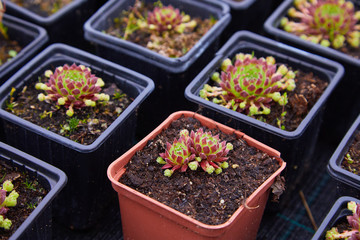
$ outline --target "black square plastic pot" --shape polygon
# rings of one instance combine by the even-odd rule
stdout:
[[[0,108],[1,129],[4,135],[4,141],[9,144],[60,168],[66,173],[69,179],[69,183],[65,188],[62,195],[55,203],[55,209],[54,216],[57,221],[73,228],[87,228],[97,221],[110,201],[114,196],[110,186],[107,182],[106,170],[108,165],[135,143],[136,117],[137,109],[144,99],[150,94],[154,87],[153,81],[145,76],[96,56],[72,47],[62,44],[53,44],[43,51],[21,69],[0,88]],[[83,65],[91,68],[93,73],[109,84],[114,83],[130,97],[134,100],[108,128],[92,143],[88,145],[83,145],[45,129],[12,114],[3,109],[12,87],[20,90],[26,84],[36,80],[45,70],[54,67],[63,65],[66,63],[70,65],[74,63]]]
[[[240,1],[230,0],[220,0],[230,6],[231,20],[230,24],[225,30],[224,34],[222,34],[222,42],[226,42],[235,32],[242,30],[249,30],[253,32],[259,33],[263,32],[263,25],[268,16],[271,14],[274,0],[244,0]]]
[[[52,202],[60,193],[67,181],[67,177],[63,171],[34,157],[27,154],[4,143],[0,142],[0,161],[10,166],[17,167],[20,171],[28,173],[31,176],[35,177],[39,182],[48,192],[48,193],[20,226],[12,235],[8,240],[23,239],[51,239],[52,233]]]
[[[9,39],[17,41],[22,48],[22,50],[13,58],[11,60],[4,63],[0,66],[0,85],[5,81],[23,65],[32,57],[39,52],[42,47],[46,44],[48,40],[48,36],[46,30],[41,27],[25,21],[7,14],[4,14],[3,19],[3,23],[8,29]]]
[[[327,231],[339,224],[347,222],[346,216],[351,215],[353,215],[351,211],[347,209],[347,206],[348,202],[353,201],[357,203],[360,203],[359,199],[347,196],[343,196],[338,199],[334,204],[324,219],[314,235],[311,240],[324,240]]]
[[[332,95],[329,100],[328,107],[325,113],[325,118],[329,120],[324,123],[325,129],[332,129],[332,131],[325,131],[325,139],[336,146],[357,116],[360,108],[360,96],[359,98],[360,84],[359,77],[360,59],[355,58],[329,47],[324,47],[301,38],[280,28],[280,22],[282,18],[286,16],[289,8],[293,7],[293,0],[285,0],[270,16],[266,21],[264,25],[264,29],[269,35],[273,36],[276,40],[284,42],[293,46],[325,57],[336,61],[343,65],[345,69],[345,74],[343,79]],[[353,2],[356,9],[360,9],[360,2],[353,0],[346,0]]]
[[[188,86],[185,91],[186,98],[198,104],[200,113],[204,114],[210,118],[244,132],[256,139],[278,150],[282,153],[282,157],[287,161],[288,165],[286,173],[287,187],[286,194],[296,187],[309,164],[313,152],[316,144],[322,120],[323,111],[326,105],[326,101],[329,95],[340,80],[343,74],[343,68],[340,64],[318,56],[299,50],[247,31],[241,31],[234,34],[229,40],[216,54],[214,58],[193,80]],[[275,58],[277,63],[284,63],[295,69],[299,69],[306,72],[312,72],[328,82],[328,86],[307,115],[297,128],[293,131],[286,131],[232,110],[226,108],[204,99],[199,96],[199,91],[203,88],[204,84],[208,83],[212,74],[219,69],[223,60],[229,57],[230,59],[240,52],[253,54],[257,57],[266,57],[271,55]]]
[[[225,4],[219,1],[203,0],[205,1],[182,0],[165,0],[161,2],[165,5],[170,4],[193,17],[208,18],[212,16],[219,20],[184,56],[177,58],[166,57],[151,50],[134,43],[101,32],[108,28],[115,17],[118,17],[123,10],[128,10],[129,7],[134,5],[135,0],[126,0],[122,1],[114,0],[110,0],[93,15],[84,25],[86,39],[94,44],[98,55],[137,71],[149,77],[154,80],[156,87],[154,92],[150,98],[146,100],[140,112],[139,118],[141,124],[139,133],[141,137],[149,132],[163,121],[168,115],[177,110],[182,110],[186,109],[191,110],[190,103],[185,100],[183,93],[185,88],[190,81],[215,53],[219,47],[221,34],[230,21],[229,7]],[[154,0],[145,0],[145,2],[157,2]]]
[[[5,0],[6,8],[6,13],[33,23],[46,29],[50,38],[50,43],[63,42],[78,47],[85,48],[86,41],[83,38],[83,31],[82,27],[85,21],[95,12],[97,4],[95,0],[74,0],[53,14],[48,16],[44,16],[31,10],[18,5],[8,0]]]
[[[353,173],[342,168],[341,164],[351,145],[356,135],[360,130],[360,116],[359,114],[356,120],[355,120],[350,128],[340,143],[330,159],[327,168],[329,175],[336,181],[337,187],[337,192],[339,196],[345,195],[360,198],[360,176]]]

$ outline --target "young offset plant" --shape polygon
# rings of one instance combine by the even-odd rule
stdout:
[[[223,61],[221,67],[222,73],[216,72],[212,75],[211,79],[216,82],[219,86],[211,86],[206,83],[201,91],[200,89],[200,97],[238,112],[243,112],[249,116],[263,114],[269,114],[272,102],[276,102],[283,107],[288,102],[287,93],[281,93],[282,90],[293,91],[295,87],[295,73],[289,69],[284,65],[276,66],[274,57],[261,58],[257,59],[254,55],[240,53],[236,54],[234,63],[228,58]]]
[[[281,26],[286,31],[295,34],[301,38],[326,47],[330,46],[336,49],[338,49],[344,46],[346,41],[352,48],[358,48],[360,43],[360,26],[358,22],[360,19],[360,11],[355,12],[353,3],[349,1],[341,0],[294,0],[294,6],[288,10],[288,16],[295,20],[290,20],[285,16],[281,21]]]
[[[54,73],[50,70],[46,70],[45,75],[49,80],[45,83],[37,83],[35,87],[39,90],[44,90],[47,94],[40,93],[37,98],[41,101],[51,101],[56,103],[57,105],[64,106],[69,109],[65,112],[70,118],[74,113],[74,108],[91,107],[95,107],[97,101],[108,102],[110,98],[109,95],[100,92],[104,84],[103,80],[91,73],[91,69],[81,65],[74,64],[70,66],[66,64],[56,68]]]
[[[181,172],[185,172],[189,166],[189,168],[194,171],[200,166],[205,171],[210,174],[214,172],[218,174],[222,172],[222,169],[228,168],[228,163],[225,161],[229,158],[225,156],[233,149],[232,143],[227,143],[219,139],[219,135],[213,136],[210,131],[206,132],[201,128],[195,132],[193,131],[189,134],[188,130],[184,129],[180,131],[180,139],[174,139],[172,144],[168,142],[166,144],[166,149],[164,153],[160,153],[157,162],[164,165],[161,169],[166,169],[163,175],[170,177],[174,171],[178,170]]]
[[[351,226],[351,230],[349,231],[347,230],[340,233],[336,227],[334,227],[327,231],[326,236],[326,240],[332,240],[343,239],[356,240],[360,239],[360,204],[354,203],[356,202],[350,201],[352,202],[348,202],[347,208],[353,212],[353,215],[347,216],[347,220],[350,226]]]
[[[6,229],[4,230],[8,230],[11,228],[12,222],[8,218],[4,218],[9,209],[9,207],[13,207],[16,206],[17,202],[17,197],[18,199],[19,195],[13,188],[15,188],[10,180],[7,180],[2,184],[2,188],[0,188],[0,227]]]

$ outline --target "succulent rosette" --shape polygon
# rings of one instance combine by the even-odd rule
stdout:
[[[325,236],[326,240],[336,240],[340,239],[355,240],[359,240],[360,238],[360,204],[358,204],[352,201],[351,200],[348,204],[347,208],[353,212],[353,214],[348,216],[347,217],[348,224],[350,225],[351,229],[352,230],[346,230],[340,233],[338,229],[339,228],[334,227],[327,231]]]
[[[244,112],[250,116],[270,113],[270,103],[275,102],[282,106],[286,105],[288,101],[287,97],[287,93],[281,93],[282,90],[293,91],[295,87],[295,73],[289,69],[284,65],[277,66],[273,57],[261,58],[258,59],[252,55],[240,53],[236,55],[234,63],[229,59],[225,59],[222,63],[221,68],[221,76],[217,71],[212,75],[212,79],[220,85],[220,87],[205,84],[203,88],[200,92],[200,97],[207,100],[211,99],[213,102],[238,112]]]
[[[55,102],[59,105],[63,105],[68,109],[66,113],[68,116],[72,116],[74,112],[73,108],[81,108],[87,106],[93,107],[96,106],[96,101],[108,101],[110,97],[106,94],[100,92],[104,83],[102,79],[97,77],[91,73],[91,69],[81,65],[72,64],[71,66],[66,64],[63,66],[57,67],[54,73],[50,70],[45,71],[45,75],[49,80],[45,83],[36,83],[36,89],[46,91],[47,95],[40,93],[38,96],[39,101],[50,100]]]
[[[294,0],[294,6],[288,10],[288,16],[295,20],[290,20],[285,16],[281,21],[281,25],[285,31],[292,33],[304,39],[323,46],[327,47],[331,46],[336,49],[343,47],[345,42],[354,48],[358,48],[360,43],[360,25],[356,23],[360,20],[360,11],[355,11],[354,5],[352,2],[343,0]]]
[[[171,176],[175,170],[179,170],[180,172],[184,172],[187,170],[189,162],[195,159],[195,155],[191,153],[190,144],[192,143],[188,137],[188,133],[187,129],[180,132],[180,138],[177,140],[176,137],[171,145],[168,141],[166,144],[166,148],[165,153],[159,153],[160,157],[157,158],[157,162],[161,164],[166,164],[161,169],[166,169],[164,173],[167,176]]]
[[[187,28],[194,28],[196,25],[196,21],[192,20],[189,15],[186,15],[180,12],[180,10],[170,5],[166,6],[159,6],[154,8],[152,12],[148,12],[147,21],[147,25],[150,30],[156,32],[161,33],[165,31],[173,30],[177,32],[182,33]]]
[[[188,167],[194,172],[200,165],[202,169],[210,174],[214,172],[218,174],[222,172],[222,169],[229,167],[228,166],[226,154],[233,149],[232,144],[220,140],[218,135],[214,136],[209,132],[204,132],[202,127],[195,132],[192,130],[190,136],[188,130],[184,129],[180,131],[180,139],[175,138],[172,144],[168,142],[166,144],[166,148],[165,153],[159,153],[160,157],[157,158],[157,162],[165,165],[161,168],[165,170],[164,175],[170,177],[174,171],[179,170],[184,173]]]
[[[192,131],[190,135],[191,143],[191,152],[195,154],[197,162],[199,162],[202,169],[210,174],[215,171],[218,174],[222,172],[222,168],[227,168],[228,166],[226,160],[228,159],[227,155],[229,151],[233,149],[232,143],[226,143],[226,141],[221,141],[218,135],[213,136],[210,131],[206,132],[200,127],[196,132]]]

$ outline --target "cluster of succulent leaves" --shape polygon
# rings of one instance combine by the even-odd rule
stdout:
[[[211,79],[218,85],[212,86],[206,83],[200,91],[200,97],[220,105],[238,112],[242,112],[250,116],[263,114],[266,115],[271,112],[270,106],[275,102],[282,106],[286,105],[288,100],[286,91],[293,91],[295,87],[295,73],[283,65],[277,66],[273,56],[257,58],[252,54],[237,53],[233,61],[228,58],[223,61],[221,65],[221,73],[217,72],[213,73]]]
[[[5,6],[5,2],[4,4],[2,0],[0,0],[0,34],[6,39],[8,39],[7,30],[7,29],[3,24],[2,20],[3,18],[3,14],[4,14],[6,9]]]
[[[6,219],[6,215],[7,211],[8,213],[9,207],[13,207],[16,206],[19,195],[14,189],[14,187],[11,181],[7,180],[3,182],[2,187],[1,189],[0,187],[0,227],[6,229],[4,230],[8,230],[11,228],[12,224],[11,220],[7,218]]]
[[[352,2],[343,0],[294,0],[294,6],[288,10],[289,20],[286,16],[282,19],[280,24],[285,31],[295,34],[301,38],[326,47],[332,47],[336,49],[343,47],[345,43],[354,48],[358,48],[360,43],[360,25],[356,23],[360,20],[360,11],[355,11],[354,5]]]
[[[187,129],[180,130],[179,139],[174,139],[173,143],[167,142],[165,152],[160,154],[156,161],[161,164],[165,165],[161,168],[165,170],[164,175],[169,177],[176,171],[184,172],[189,168],[194,171],[200,166],[204,171],[210,174],[214,172],[219,175],[223,169],[228,168],[227,157],[228,152],[233,149],[232,144],[220,140],[218,135],[213,136],[210,131],[206,132],[200,127],[196,132],[191,131],[190,135]]]
[[[354,201],[350,201],[347,205],[347,208],[352,211],[353,215],[351,215],[347,216],[347,220],[351,228],[351,230],[350,231],[346,230],[345,231],[340,233],[336,227],[334,227],[327,231],[326,236],[326,240],[346,239],[351,240],[360,240],[360,204],[355,203]]]
[[[127,39],[134,31],[139,30],[147,32],[155,35],[168,34],[172,32],[183,33],[187,29],[191,29],[195,28],[197,24],[196,21],[192,20],[190,16],[181,11],[177,8],[175,8],[171,5],[165,6],[159,1],[154,3],[155,7],[152,11],[145,14],[143,14],[138,10],[144,3],[138,0],[136,0],[134,5],[129,12],[127,20],[127,24],[123,38],[123,39]]]
[[[100,93],[101,89],[104,85],[104,81],[91,73],[91,69],[82,65],[76,65],[75,63],[70,66],[66,64],[56,68],[54,73],[50,70],[45,71],[45,76],[49,80],[45,83],[40,82],[35,85],[36,89],[46,91],[46,96],[43,92],[38,95],[38,99],[41,101],[55,102],[56,105],[64,106],[68,109],[66,113],[70,118],[74,113],[74,108],[77,109],[85,107],[95,107],[98,101],[105,103],[109,101],[110,96],[104,93]]]

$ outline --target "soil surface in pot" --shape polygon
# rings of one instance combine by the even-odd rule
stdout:
[[[191,118],[182,117],[174,122],[146,145],[144,149],[140,150],[136,153],[125,167],[126,171],[120,180],[124,184],[197,220],[210,225],[217,225],[226,222],[231,216],[260,185],[280,167],[278,161],[273,157],[250,146],[243,139],[239,139],[234,135],[228,135],[216,129],[208,129],[202,126],[198,120]],[[167,142],[172,143],[175,138],[179,138],[179,131],[184,129],[197,131],[195,130],[202,128],[206,131],[211,131],[213,135],[218,134],[220,139],[233,144],[233,150],[229,151],[228,156],[229,168],[225,169],[219,174],[209,174],[203,171],[200,167],[195,171],[189,169],[185,172],[181,172],[175,171],[171,177],[164,176],[164,170],[160,169],[164,166],[156,162],[159,153],[165,152]]]
[[[8,0],[10,1],[37,14],[43,17],[47,17],[55,13],[65,6],[73,1],[74,0]]]
[[[266,115],[260,115],[250,116],[252,117],[276,127],[280,128],[287,131],[294,131],[300,124],[325,90],[328,85],[328,82],[315,75],[311,72],[304,72],[300,70],[295,71],[296,74],[295,81],[296,86],[294,91],[287,91],[288,103],[284,106],[280,106],[279,104],[272,102],[270,114]],[[210,80],[207,84],[214,86],[214,85],[218,86],[215,82]],[[200,107],[199,111],[202,112],[202,107]],[[282,116],[285,111],[286,114]],[[209,98],[210,102],[211,100],[210,96]],[[291,68],[288,66],[290,70]]]
[[[0,161],[0,181],[1,187],[3,182],[7,180],[11,180],[14,186],[14,190],[19,193],[19,197],[17,199],[17,205],[14,207],[8,207],[8,211],[4,217],[12,220],[12,225],[10,229],[6,230],[0,227],[0,238],[1,240],[10,238],[11,236],[19,227],[26,219],[46,195],[48,191],[42,186],[37,179],[29,175],[22,170],[17,168],[18,167],[11,166],[4,162]]]
[[[140,29],[136,24],[136,19],[142,19],[147,17],[148,12],[154,10],[154,5],[149,3],[145,5],[143,2],[137,1],[135,5],[128,10],[122,12],[120,16],[110,21],[110,27],[104,31],[110,35],[133,42],[165,56],[175,58],[185,55],[217,21],[213,16],[208,19],[202,19],[198,17],[190,18],[196,21],[196,27],[192,29],[186,27],[183,33],[179,33],[173,30],[171,31],[164,31],[160,35],[146,29]],[[127,33],[125,33],[128,28]]]
[[[9,39],[5,39],[3,35],[0,32],[0,66],[8,61],[10,61],[16,54],[20,52],[22,48],[18,43],[19,42]]]
[[[355,174],[360,176],[360,130],[355,136],[355,137],[347,153],[344,157],[343,161],[341,162],[341,166],[342,168]]]
[[[110,101],[105,105],[98,102],[95,107],[84,107],[80,109],[74,109],[74,115],[70,117],[66,115],[66,108],[62,106],[60,107],[53,103],[42,102],[37,99],[38,94],[44,92],[36,89],[35,88],[36,81],[21,89],[19,89],[7,100],[2,108],[13,114],[44,128],[81,144],[88,145],[95,141],[119,116],[131,103],[133,100],[113,83],[107,83],[103,88],[102,93],[110,95]],[[44,75],[41,75],[42,82],[46,81]]]

